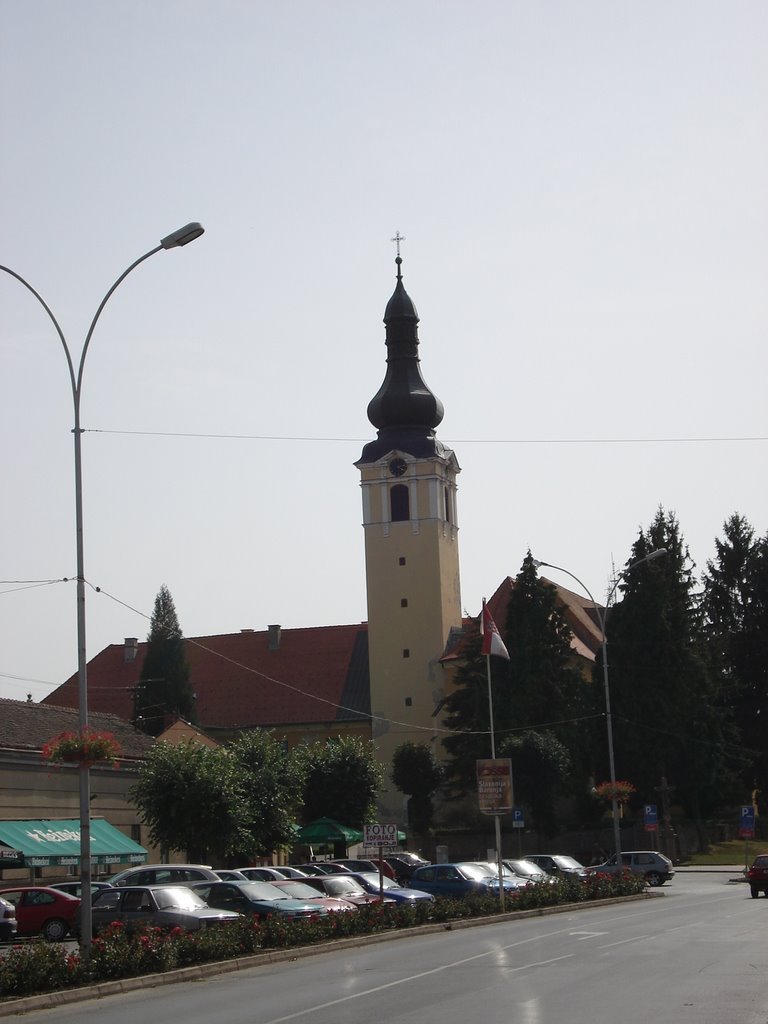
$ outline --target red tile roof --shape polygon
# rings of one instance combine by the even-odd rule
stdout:
[[[355,721],[370,717],[367,624],[281,629],[278,647],[270,650],[270,631],[245,631],[233,634],[186,638],[186,655],[190,668],[190,682],[196,695],[196,714],[203,730]],[[89,708],[132,720],[134,689],[139,681],[146,643],[138,643],[134,660],[126,661],[126,645],[110,645],[88,663]],[[77,707],[77,675],[73,676],[46,698],[43,703]]]
[[[62,732],[78,730],[78,713],[70,707],[55,706],[49,698],[47,704],[17,701],[0,697],[0,748],[8,750],[41,750],[44,744]],[[155,741],[114,714],[89,713],[89,722],[92,728],[113,734],[121,747],[121,759],[144,758]]]

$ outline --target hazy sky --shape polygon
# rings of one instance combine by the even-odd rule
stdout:
[[[129,276],[103,311],[85,365],[82,406],[88,654],[146,632],[155,594],[167,583],[186,635],[356,622],[366,618],[361,495],[355,461],[375,432],[365,413],[385,370],[383,312],[395,282],[393,234],[403,232],[404,282],[419,311],[422,373],[446,409],[438,436],[458,454],[462,604],[472,614],[527,554],[568,567],[599,597],[660,504],[675,511],[699,572],[734,510],[767,532],[768,4],[763,0],[540,0],[372,2],[357,0],[0,0],[0,262],[25,277],[55,311],[76,361],[100,299],[126,267],[178,226],[199,219],[207,233],[188,247],[155,255]],[[0,454],[3,475],[0,509],[0,696],[39,699],[76,670],[75,583],[59,581],[75,576],[72,399],[63,349],[43,309],[15,279],[0,272]]]

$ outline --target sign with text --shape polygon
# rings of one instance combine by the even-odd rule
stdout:
[[[364,825],[364,831],[363,842],[366,847],[384,847],[393,849],[398,846],[398,831],[396,823],[382,823],[380,824],[370,824]]]
[[[479,808],[482,813],[495,815],[509,813],[512,809],[512,775],[511,760],[507,758],[495,759],[478,759],[476,763]]]
[[[750,805],[746,805],[741,807],[741,812],[739,830],[739,838],[750,838],[754,837],[755,823],[755,819],[754,806]]]
[[[520,807],[514,807],[512,813],[512,822],[513,828],[525,828],[524,810]]]

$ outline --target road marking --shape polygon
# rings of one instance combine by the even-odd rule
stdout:
[[[589,938],[596,938],[608,934],[608,932],[602,931],[579,931],[577,932],[568,932],[569,936],[581,940]]]
[[[324,1003],[305,1008],[292,1014],[273,1019],[264,1024],[283,1024],[288,1021],[294,1020],[303,1016],[392,988],[461,966],[486,957],[498,955],[499,947],[482,953],[446,964],[436,968],[421,972]],[[512,973],[538,967],[547,966],[562,960],[570,959],[574,954],[567,955],[514,967],[505,968],[508,972]],[[516,942],[499,948],[503,951],[525,943]]]

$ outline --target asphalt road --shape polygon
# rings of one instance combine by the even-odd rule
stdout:
[[[598,907],[369,945],[213,977],[209,980],[162,987],[25,1014],[25,1021],[66,1024],[132,1024],[141,1019],[196,1024],[280,1024],[305,1021],[312,1024],[360,1024],[367,1021],[391,1024],[588,1024],[764,1024],[768,1023],[767,946],[768,899],[751,900],[746,884],[731,883],[732,873],[680,873],[651,900]]]

